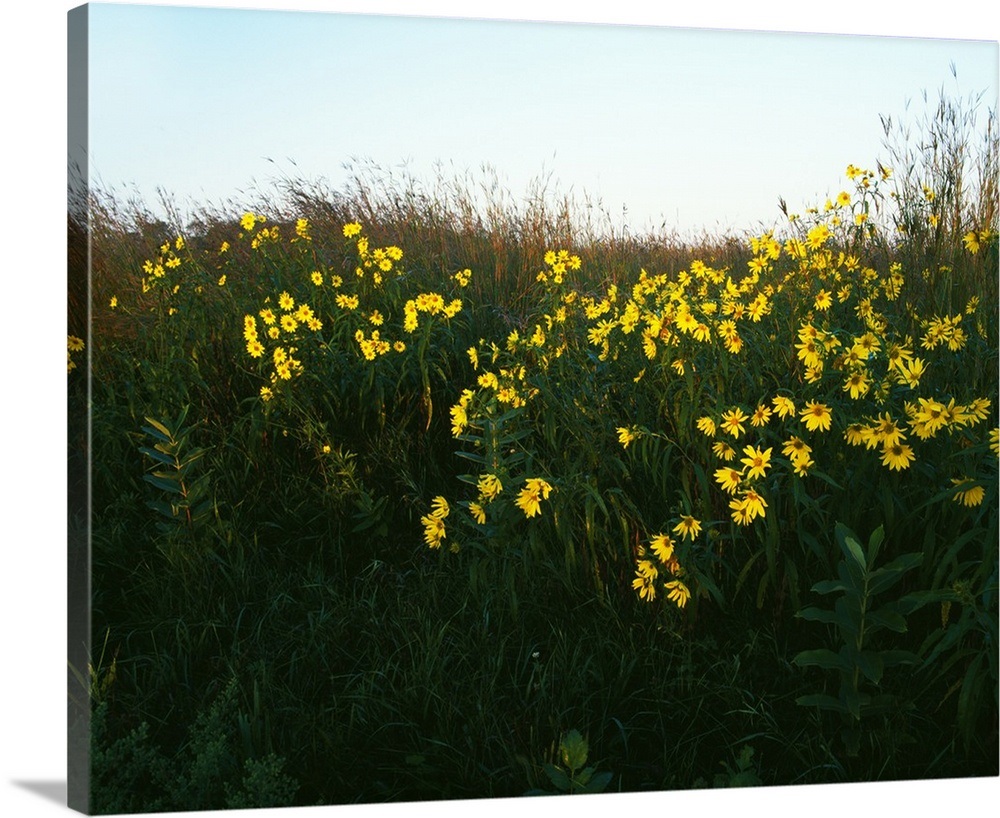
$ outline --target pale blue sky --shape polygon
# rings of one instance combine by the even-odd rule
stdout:
[[[264,187],[284,173],[341,183],[348,158],[365,157],[384,167],[406,166],[416,177],[431,179],[437,160],[459,173],[490,163],[517,197],[531,180],[549,172],[558,189],[598,197],[620,225],[625,205],[632,230],[665,222],[669,228],[738,230],[777,219],[779,195],[799,210],[840,189],[846,164],[870,165],[884,156],[878,114],[901,115],[909,98],[913,114],[923,110],[922,89],[935,96],[942,85],[961,96],[986,91],[984,107],[997,106],[997,44],[993,42],[677,29],[647,26],[510,22],[329,13],[91,4],[91,169],[105,185],[136,190],[152,202],[157,186],[175,195],[180,206],[227,200],[256,181]]]

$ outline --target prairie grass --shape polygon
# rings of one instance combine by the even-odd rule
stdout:
[[[346,187],[286,178],[276,192],[162,221],[139,200],[94,191],[88,238],[71,216],[70,254],[91,251],[91,287],[69,293],[70,405],[82,415],[90,386],[92,430],[71,436],[71,452],[90,462],[94,657],[78,676],[94,710],[92,807],[96,812],[510,796],[548,789],[585,761],[600,789],[630,791],[761,783],[768,785],[997,774],[997,136],[992,112],[984,144],[973,142],[972,102],[943,100],[929,120],[890,151],[893,166],[849,167],[838,200],[791,218],[784,234],[688,237],[629,233],[597,204],[560,194],[548,178],[515,197],[494,169],[428,181],[358,162]],[[824,614],[824,593],[846,600]]]

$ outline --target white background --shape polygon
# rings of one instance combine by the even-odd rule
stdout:
[[[2,340],[0,502],[5,522],[0,540],[3,555],[0,690],[2,758],[0,809],[14,818],[57,815],[65,812],[65,616],[65,299],[66,13],[75,4],[50,0],[24,0],[5,8],[0,56],[3,62],[3,180],[0,264],[3,285]],[[353,11],[665,25],[758,30],[891,35],[998,40],[997,15],[992,3],[974,1],[883,3],[847,0],[832,5],[789,0],[748,3],[705,0],[676,7],[636,0],[557,2],[550,0],[494,2],[379,2],[220,2],[206,5],[302,10]],[[906,810],[917,816],[951,813],[998,802],[1000,778],[751,790],[686,792],[532,801],[312,808],[308,813],[286,810],[199,813],[206,816],[283,815],[465,815],[473,808],[478,814],[504,816],[511,808],[534,815],[571,809],[583,815],[600,815],[610,810],[719,813],[777,810],[779,815],[800,811],[812,816],[843,815],[846,810]],[[891,10],[904,9],[900,19]]]

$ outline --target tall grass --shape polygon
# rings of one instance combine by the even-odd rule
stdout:
[[[97,190],[89,206],[90,298],[70,292],[69,331],[86,345],[86,361],[71,340],[70,402],[81,416],[92,393],[92,487],[93,658],[79,678],[94,707],[92,806],[96,812],[513,795],[553,787],[572,730],[584,737],[601,786],[626,791],[756,782],[777,784],[996,774],[997,304],[997,140],[992,111],[981,145],[968,104],[944,99],[915,138],[905,133],[878,170],[852,172],[845,201],[789,222],[785,234],[703,237],[630,233],[594,203],[562,194],[544,177],[518,198],[493,169],[425,181],[359,162],[341,190],[313,180],[285,179],[275,192],[203,210],[163,221],[139,200]],[[882,632],[864,636],[821,608],[835,588],[848,603],[879,597]],[[731,462],[768,503],[757,520],[742,519],[716,470]],[[881,415],[891,415],[918,454],[912,464],[875,436]],[[854,575],[851,547],[881,526],[886,539]],[[894,344],[925,360],[926,372],[903,377],[887,353]],[[750,424],[750,414],[794,397],[797,414]],[[754,477],[738,460],[747,444],[772,452]],[[799,418],[808,399],[830,411],[829,432]],[[935,404],[948,418],[920,437],[918,407]],[[858,591],[850,582],[888,567],[894,582]],[[806,459],[782,450],[792,433],[812,446]],[[818,329],[820,366],[808,356],[802,332]],[[740,434],[722,431],[734,408],[747,411]],[[864,374],[871,390],[849,395],[844,378]],[[82,226],[70,218],[71,247],[84,249]],[[728,334],[726,309],[735,315],[740,344]],[[865,428],[872,445],[852,445]]]

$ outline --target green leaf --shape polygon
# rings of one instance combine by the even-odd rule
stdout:
[[[162,444],[173,445],[174,443],[173,438],[169,436],[166,436],[158,430],[148,426],[141,426],[141,430],[158,441]]]
[[[919,664],[920,658],[915,654],[909,651],[899,649],[897,650],[887,650],[879,652],[884,667],[891,667],[903,664]]]
[[[583,792],[590,793],[600,793],[604,791],[613,778],[612,772],[604,772],[595,775],[585,787]]]
[[[847,592],[851,590],[846,584],[838,580],[824,580],[813,585],[811,590],[816,593],[825,594],[835,592]]]
[[[904,617],[891,607],[887,605],[885,608],[870,612],[867,616],[867,621],[869,629],[883,628],[898,633],[905,633],[907,630],[907,625]]]
[[[861,627],[861,601],[855,597],[844,596],[837,599],[835,603],[835,610],[837,614],[837,625],[842,629],[843,633],[852,638],[859,634]]]
[[[884,566],[875,571],[870,575],[869,586],[869,593],[873,595],[883,592],[897,583],[905,573],[919,566],[923,560],[923,554],[914,552],[901,555]]]
[[[147,447],[140,447],[139,451],[143,454],[160,463],[172,467],[176,465],[175,458],[171,455],[160,450]]]
[[[810,621],[816,621],[828,624],[839,624],[839,618],[835,612],[814,607],[809,607],[799,611],[796,615],[796,617]]]
[[[884,539],[884,530],[881,524],[870,535],[868,544],[867,561],[867,565],[873,565],[877,558],[879,551]]]
[[[863,650],[858,655],[856,660],[858,667],[867,679],[876,684],[881,680],[884,668],[884,664],[882,658],[878,652]]]
[[[586,764],[588,753],[588,743],[579,732],[574,729],[565,734],[560,744],[560,753],[564,764],[574,771],[581,768]]]
[[[796,703],[801,706],[814,706],[825,710],[829,710],[846,714],[847,710],[843,703],[838,699],[825,694],[810,694],[796,698]]]
[[[144,430],[156,437],[162,437],[163,440],[170,441],[173,436],[169,429],[161,423],[147,416],[143,419],[153,427],[151,430],[143,426]]]
[[[157,474],[148,474],[143,476],[146,481],[158,488],[171,494],[182,495],[182,492],[176,480],[172,480],[161,475]]]
[[[834,669],[847,671],[851,669],[850,664],[839,654],[827,649],[821,649],[809,650],[800,652],[792,659],[792,663],[801,667],[813,666],[825,669]]]
[[[554,787],[563,792],[568,792],[571,788],[571,782],[565,771],[551,764],[547,763],[543,765],[543,770]]]
[[[477,464],[484,465],[486,464],[486,460],[485,456],[478,454],[462,451],[456,451],[453,453],[457,456]]]
[[[843,542],[845,549],[845,554],[854,560],[859,567],[864,571],[867,567],[866,557],[863,550],[859,542],[851,536],[847,536]]]
[[[860,719],[861,713],[861,702],[859,692],[856,687],[846,682],[842,684],[840,694],[841,700],[846,710],[856,719]]]
[[[148,500],[145,505],[168,519],[172,519],[176,518],[180,507],[170,505],[169,503],[157,500]]]

